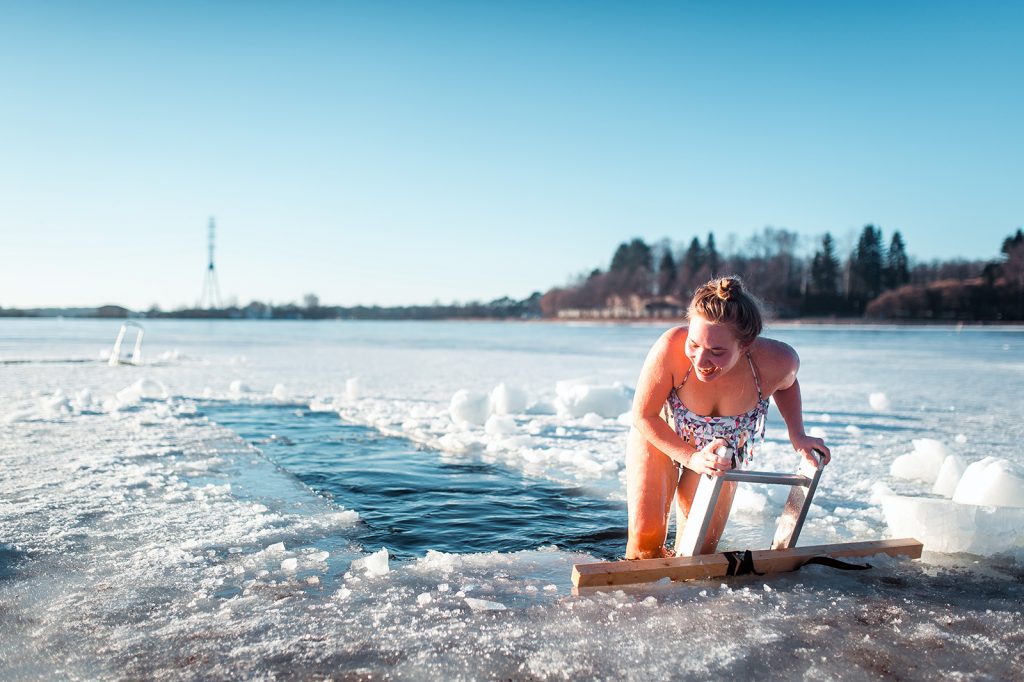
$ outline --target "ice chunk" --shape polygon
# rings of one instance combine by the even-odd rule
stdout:
[[[882,412],[890,410],[891,406],[890,400],[884,392],[874,392],[869,395],[869,404],[873,410]]]
[[[581,423],[585,426],[591,428],[597,428],[603,426],[604,420],[600,415],[594,412],[589,412],[583,416]]]
[[[290,400],[290,395],[286,388],[283,384],[278,383],[274,387],[272,391],[272,395],[277,401],[282,402],[286,402]]]
[[[453,396],[450,402],[449,409],[450,416],[455,423],[463,426],[472,425],[484,425],[490,413],[490,408],[488,396],[465,389],[460,389]]]
[[[944,462],[949,454],[943,443],[937,440],[929,438],[913,439],[914,451],[896,458],[891,465],[890,474],[897,478],[918,480],[927,483],[934,483]]]
[[[353,569],[361,569],[367,574],[373,576],[382,576],[390,573],[389,560],[389,553],[386,547],[382,547],[382,549],[365,557],[353,561],[351,565]]]
[[[616,418],[631,407],[632,399],[632,391],[620,384],[609,386],[592,385],[578,380],[564,380],[556,383],[556,399],[555,406],[559,415],[577,418],[582,417],[591,412],[605,418]]]
[[[827,431],[823,428],[818,426],[814,426],[808,431],[808,435],[815,438],[819,438],[824,439],[828,438]]]
[[[504,415],[495,414],[491,416],[486,420],[485,431],[488,435],[497,436],[509,435],[516,432],[516,424],[514,418]]]
[[[348,400],[357,400],[360,396],[360,381],[358,377],[355,377],[346,379],[345,389],[345,393]]]
[[[285,549],[285,546],[283,542],[278,542],[268,546],[265,551],[272,554],[280,553],[284,553]]]
[[[745,514],[762,514],[767,504],[767,497],[763,494],[754,490],[750,486],[744,485],[737,486],[732,509],[734,513]]]
[[[466,604],[473,610],[505,610],[508,608],[503,604],[498,602],[469,597],[464,597]]]
[[[298,561],[296,557],[286,559],[281,562],[281,570],[288,572],[292,572],[296,570]]]
[[[849,434],[854,438],[858,438],[862,436],[862,429],[855,425],[852,424],[845,426],[844,431]]]
[[[168,394],[165,386],[158,381],[148,378],[142,378],[118,392],[116,396],[117,401],[122,405],[128,405],[133,404],[143,399],[161,400],[167,398]]]
[[[432,596],[428,593],[420,593],[417,597],[417,604],[420,606],[425,606],[433,601]]]
[[[961,504],[951,500],[890,495],[882,498],[882,506],[887,523],[894,537],[913,537],[922,542],[926,550],[940,552],[970,552],[980,554],[991,554],[1024,548],[1024,509]]]
[[[945,459],[938,473],[932,492],[947,498],[952,498],[956,489],[958,483],[966,468],[966,463],[962,458],[956,455],[949,455]]]
[[[492,390],[490,398],[491,405],[494,413],[499,415],[516,414],[521,414],[526,411],[527,403],[527,397],[525,392],[517,388],[510,387],[504,383],[501,383]]]
[[[229,388],[229,393],[235,396],[250,392],[250,388],[241,381],[236,379],[230,383]]]
[[[968,466],[960,478],[953,495],[953,500],[958,503],[1002,507],[1024,508],[1024,470],[1007,460],[987,457]]]
[[[529,405],[526,410],[526,414],[533,415],[553,415],[557,413],[556,405],[548,401],[541,400]]]
[[[959,444],[966,444],[968,439],[965,434],[960,433],[955,436],[955,442]]]

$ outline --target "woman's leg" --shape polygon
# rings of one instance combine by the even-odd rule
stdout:
[[[736,489],[736,482],[725,482],[722,486],[703,547],[698,550],[698,554],[705,554],[714,553],[726,525],[733,501]],[[682,530],[688,517],[693,499],[700,481],[700,474],[685,468],[676,492],[676,552],[679,553],[682,536]]]
[[[670,458],[648,442],[637,430],[631,429],[628,437],[626,459],[628,517],[628,538],[626,552],[626,559],[658,558],[671,555],[665,547],[669,514],[673,495],[677,485],[678,471]]]

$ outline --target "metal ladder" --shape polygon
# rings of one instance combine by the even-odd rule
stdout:
[[[791,490],[778,524],[771,549],[790,549],[796,545],[823,468],[802,459],[796,474],[786,474],[775,472],[732,470],[719,477],[702,476],[696,492],[680,539],[677,543],[676,556],[696,556],[704,544],[723,485],[727,482],[759,483],[790,486]],[[815,456],[820,465],[821,454],[815,451]]]
[[[109,358],[108,363],[111,366],[122,364],[140,365],[142,360],[142,352],[141,350],[144,333],[142,326],[134,322],[128,321],[123,323],[119,331]],[[136,335],[134,347],[130,360],[121,360],[121,347],[129,327],[136,329]]]

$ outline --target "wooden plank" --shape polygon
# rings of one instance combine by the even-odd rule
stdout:
[[[686,580],[727,576],[729,562],[723,553],[716,554],[656,559],[578,564],[573,567],[572,582],[575,588],[604,587],[657,581],[661,579]],[[752,550],[754,567],[757,571],[767,573],[794,571],[812,557],[826,556],[839,559],[883,554],[919,559],[923,548],[922,543],[912,538],[820,545],[774,550]]]

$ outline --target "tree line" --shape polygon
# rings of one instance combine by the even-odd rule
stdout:
[[[840,254],[834,237],[828,232],[815,241],[811,255],[802,255],[802,239],[793,231],[767,227],[738,247],[720,250],[712,231],[703,240],[694,235],[685,247],[679,248],[666,238],[652,245],[639,238],[618,245],[606,270],[597,269],[580,276],[566,286],[550,289],[540,300],[544,316],[606,316],[612,308],[627,316],[641,316],[665,309],[676,311],[688,301],[694,289],[715,276],[738,273],[778,317],[833,316],[897,319],[1024,320],[1024,233],[1019,229],[1003,241],[1000,258],[992,260],[963,260],[916,262],[908,256],[906,242],[898,230],[886,240],[880,227],[866,224],[849,252]]]

